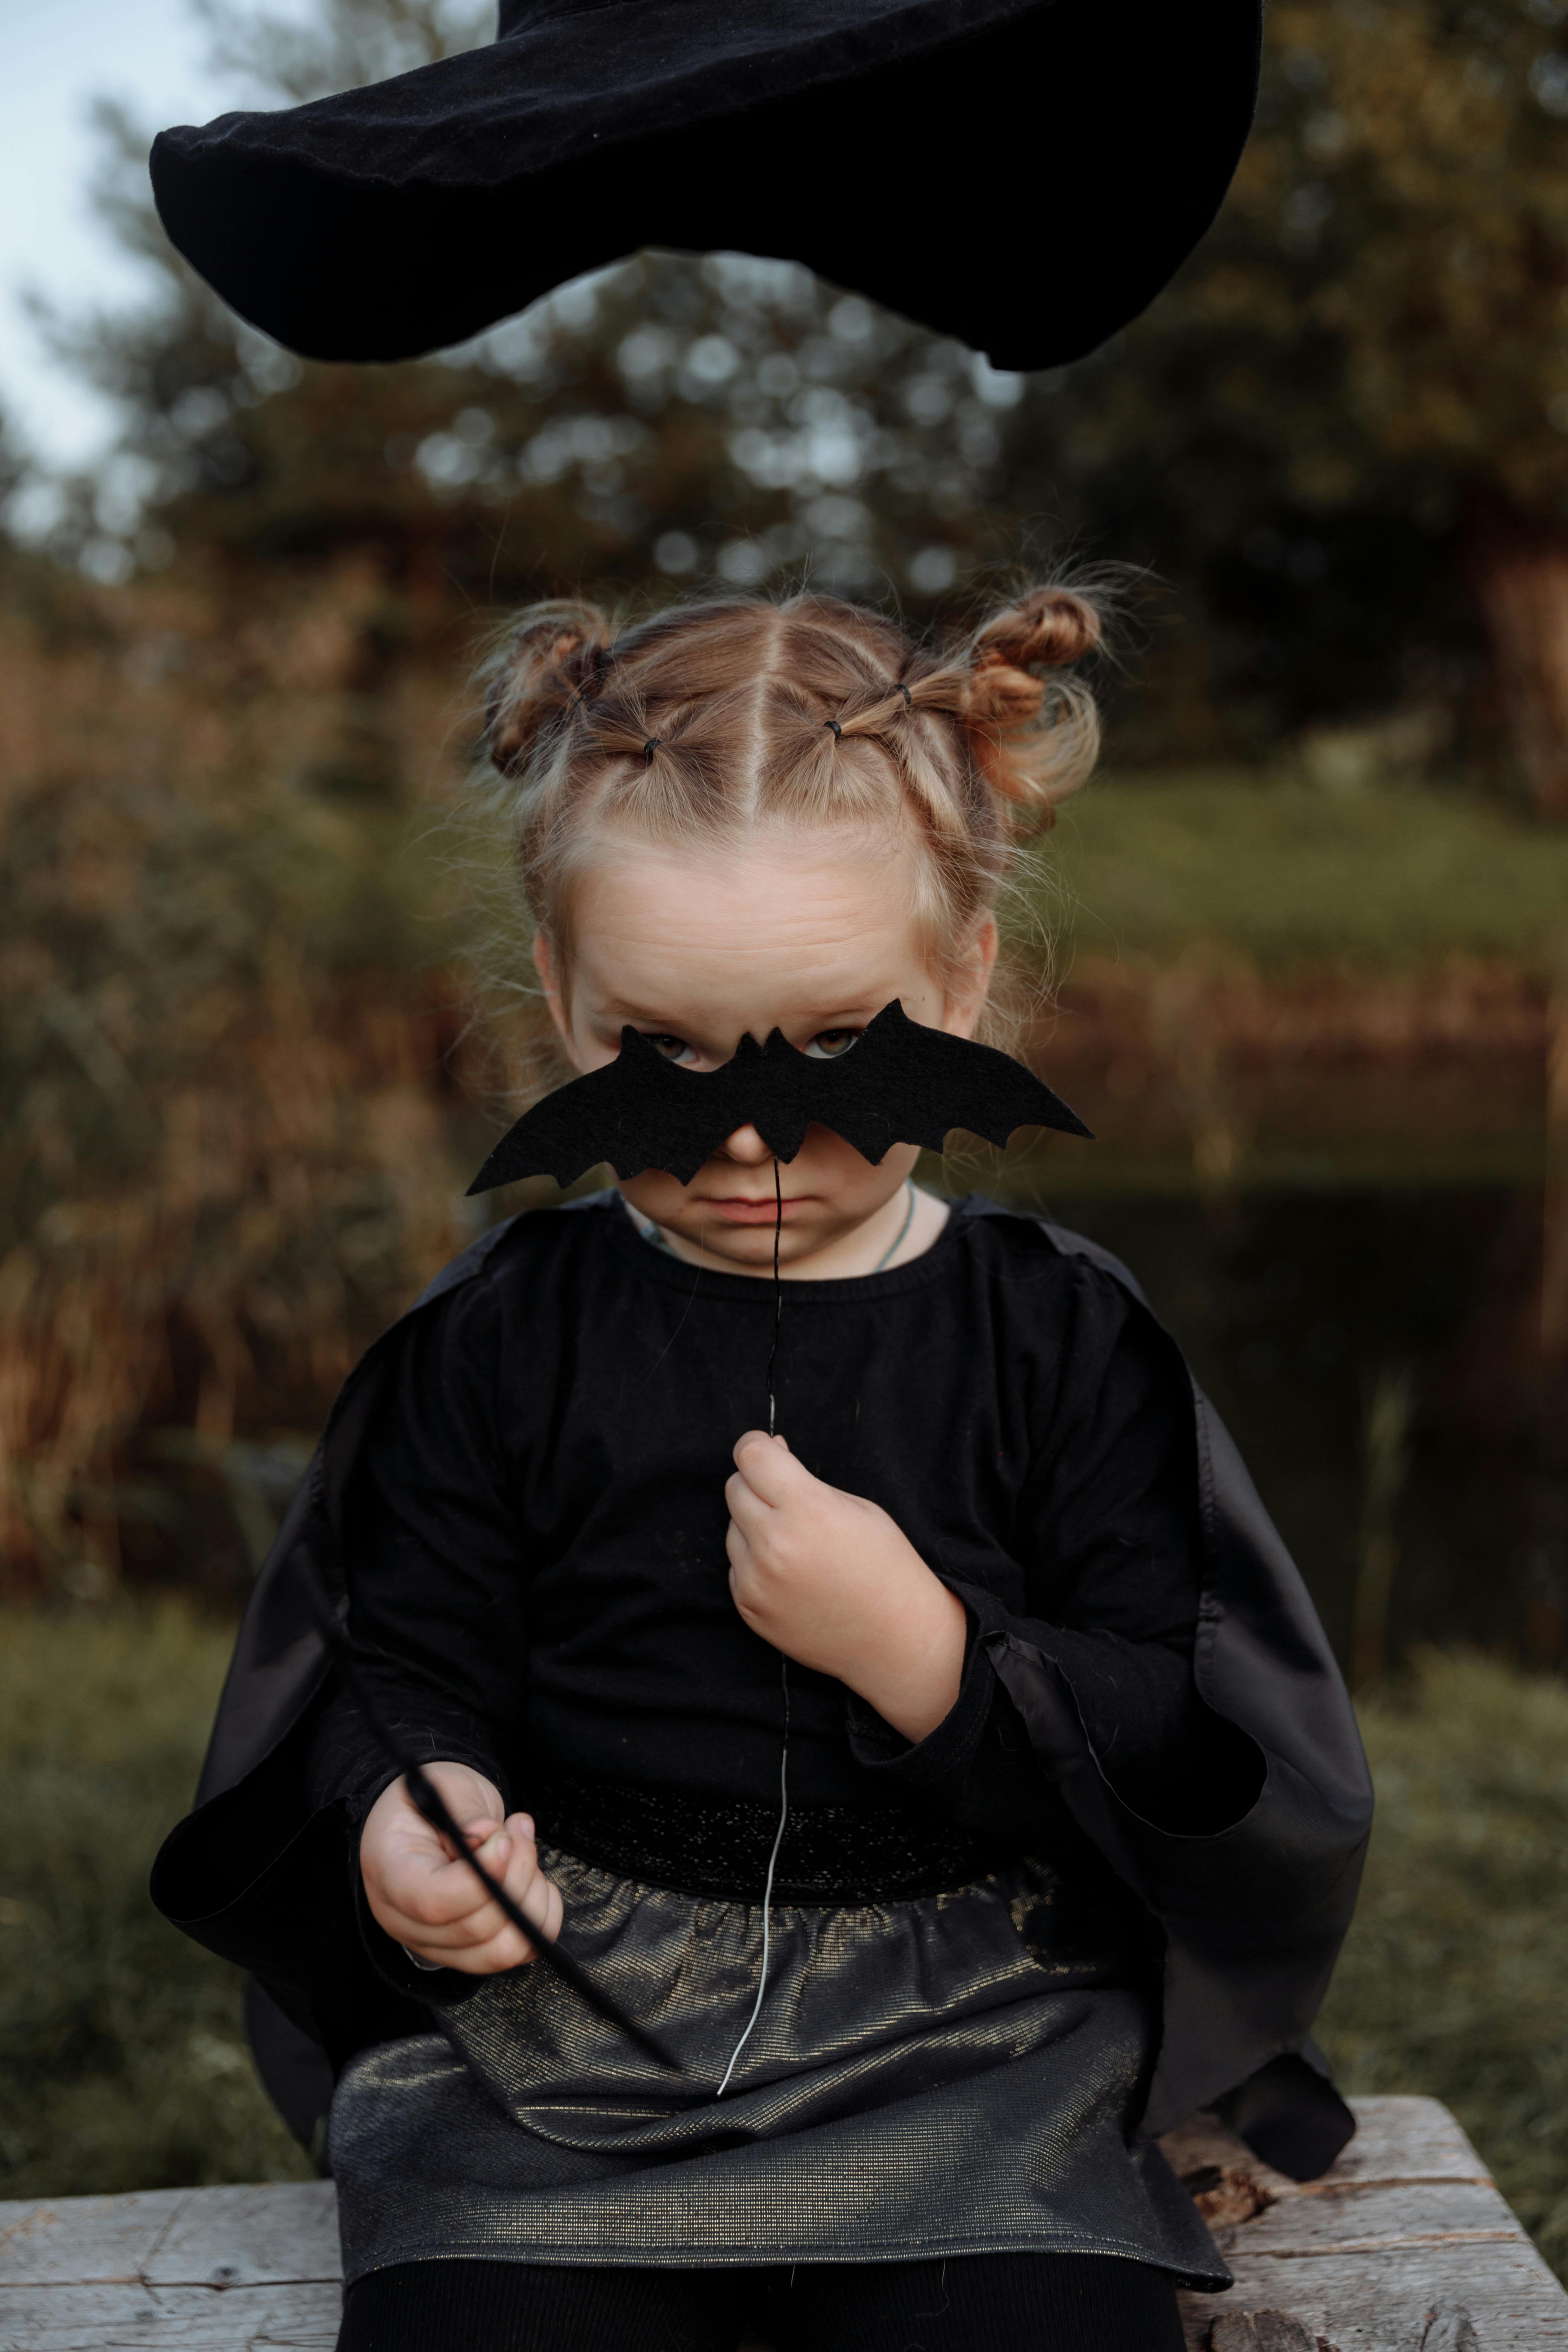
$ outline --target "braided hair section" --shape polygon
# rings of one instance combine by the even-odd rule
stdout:
[[[568,602],[536,606],[515,620],[486,667],[486,760],[507,793],[521,881],[536,924],[568,949],[573,878],[608,830],[672,847],[747,836],[780,824],[907,837],[917,851],[919,916],[938,964],[956,960],[994,906],[1020,839],[1048,828],[1061,802],[1088,779],[1099,750],[1094,695],[1075,669],[1101,645],[1106,616],[1096,594],[1056,583],[1037,588],[986,616],[966,639],[944,649],[918,645],[887,616],[809,591],[779,602],[740,598],[674,608],[621,629],[592,605]]]

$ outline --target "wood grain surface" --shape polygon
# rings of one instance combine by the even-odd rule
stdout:
[[[1197,2199],[1237,2280],[1227,2295],[1182,2297],[1189,2345],[1205,2352],[1549,2352],[1568,2349],[1568,2296],[1541,2260],[1451,2115],[1433,2099],[1385,2098],[1354,2102],[1361,2128],[1350,2149],[1323,2181],[1298,2185],[1271,2171],[1211,2117],[1198,2116],[1163,2144]],[[205,2189],[0,2205],[0,2352],[331,2352],[338,2326],[340,2270],[333,2189],[325,2183]]]
[[[1452,2115],[1436,2099],[1392,2097],[1354,2101],[1358,2135],[1329,2175],[1317,2182],[1295,2183],[1272,2171],[1210,2116],[1197,2117],[1162,2143],[1175,2169],[1194,2191],[1237,2281],[1228,2294],[1182,2296],[1189,2345],[1211,2352],[1538,2352],[1568,2347],[1568,2296],[1535,2250]]]

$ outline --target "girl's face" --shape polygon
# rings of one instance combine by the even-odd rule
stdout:
[[[666,849],[606,833],[574,886],[571,967],[564,975],[542,937],[534,950],[553,1016],[574,1065],[584,1071],[614,1060],[627,1023],[684,1066],[707,1071],[730,1059],[745,1032],[761,1043],[776,1026],[798,1050],[826,1056],[847,1052],[876,1013],[897,998],[910,1019],[967,1036],[979,1015],[995,953],[995,926],[987,920],[973,941],[960,986],[951,990],[928,969],[911,912],[911,846],[896,839],[781,827],[699,851]],[[685,1244],[685,1254],[741,1272],[771,1270],[775,1217],[773,1156],[750,1125],[735,1132],[685,1187],[662,1171],[641,1173],[621,1186],[636,1208]],[[916,1164],[915,1148],[898,1145],[875,1167],[830,1130],[813,1125],[796,1159],[782,1165],[782,1260],[801,1274],[827,1253],[827,1273],[857,1231],[887,1209]]]

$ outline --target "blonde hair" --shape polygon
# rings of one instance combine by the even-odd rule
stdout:
[[[1100,749],[1098,709],[1086,685],[1064,674],[1101,642],[1103,608],[1091,593],[1045,585],[1006,605],[945,656],[920,647],[884,615],[812,592],[777,602],[741,598],[671,609],[619,632],[592,605],[542,604],[517,616],[486,665],[486,756],[506,791],[521,877],[533,919],[563,962],[570,958],[570,887],[604,827],[669,846],[742,836],[769,823],[903,829],[918,847],[915,915],[932,971],[954,975],[997,898],[1021,838],[1050,827],[1059,803],[1087,781]]]

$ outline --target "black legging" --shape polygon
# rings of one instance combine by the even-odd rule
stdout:
[[[404,2264],[371,2273],[349,2290],[337,2352],[736,2352],[743,2336],[774,2352],[1183,2352],[1184,2337],[1171,2281],[1163,2272],[1128,2260],[1077,2254],[1004,2253],[904,2263],[804,2265],[769,2270],[553,2267],[522,2263],[461,2260]]]

